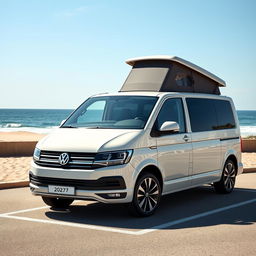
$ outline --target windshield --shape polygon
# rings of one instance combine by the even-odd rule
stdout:
[[[81,127],[90,128],[121,129],[143,129],[156,102],[158,98],[157,97],[143,96],[105,96],[101,97],[96,97],[90,98],[81,105],[67,120],[60,128],[76,128]]]

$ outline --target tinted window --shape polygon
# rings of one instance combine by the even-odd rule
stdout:
[[[176,99],[167,99],[164,103],[159,113],[156,123],[157,130],[159,130],[162,124],[166,121],[174,121],[178,123],[180,127],[180,133],[181,133],[185,132],[185,127],[184,114],[182,100],[180,99],[174,98]]]
[[[219,129],[226,129],[235,128],[235,122],[231,105],[229,101],[221,100],[215,100],[215,104],[217,115],[218,123],[218,127],[215,128]]]
[[[231,106],[229,101],[210,99],[188,98],[186,100],[188,108],[190,119],[191,124],[191,128],[193,132],[208,131],[221,129],[225,129],[234,128],[235,124],[234,118]]]
[[[212,130],[217,126],[217,119],[214,105],[212,100],[208,99],[190,98],[186,99],[186,103],[187,102],[190,119],[191,124],[191,128],[193,132],[207,131]]]

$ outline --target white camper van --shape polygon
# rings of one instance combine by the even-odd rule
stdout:
[[[234,189],[236,176],[244,171],[241,161],[241,140],[238,120],[234,105],[231,98],[220,95],[219,87],[225,86],[225,82],[207,71],[189,62],[177,57],[167,56],[151,56],[131,59],[127,61],[132,69],[120,91],[114,94],[103,94],[90,97],[67,118],[58,129],[41,140],[36,146],[30,171],[30,187],[33,195],[40,195],[46,204],[55,207],[68,207],[75,199],[94,200],[106,203],[128,203],[132,212],[140,216],[148,216],[154,213],[159,205],[161,196],[174,192],[183,190],[206,184],[213,184],[217,193],[230,193]]]

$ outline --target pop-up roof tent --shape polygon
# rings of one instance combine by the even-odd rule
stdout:
[[[148,91],[171,92],[190,92],[214,94],[220,95],[219,87],[225,87],[226,85],[223,80],[213,74],[194,64],[175,56],[150,56],[146,57],[140,57],[127,60],[126,63],[132,66],[132,69],[129,74],[120,91],[122,92],[133,91]]]

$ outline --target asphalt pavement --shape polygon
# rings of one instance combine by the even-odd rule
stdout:
[[[211,186],[205,186],[169,195],[163,198],[159,209],[153,216],[145,218],[137,218],[130,216],[125,205],[106,205],[101,203],[88,201],[76,201],[67,209],[51,209],[44,204],[40,197],[32,196],[28,188],[4,189],[0,191],[0,255],[6,256],[11,255],[120,255],[227,255],[256,255],[256,173],[238,175],[236,188],[233,193],[226,195],[216,194]]]

